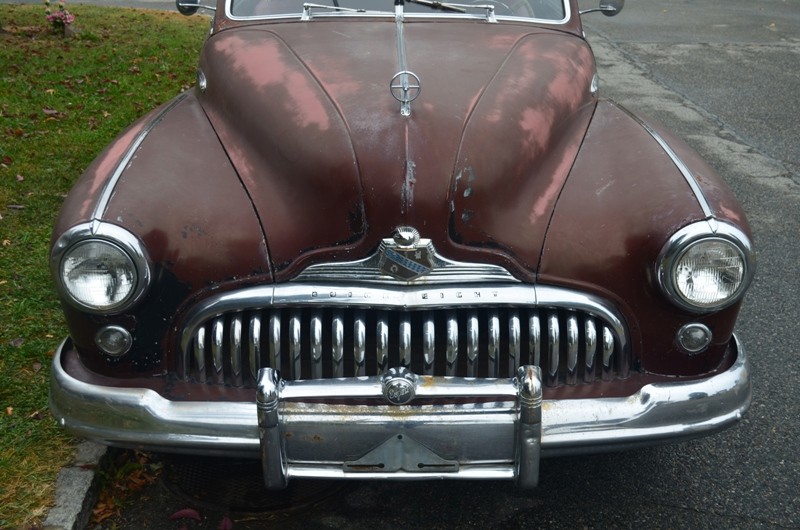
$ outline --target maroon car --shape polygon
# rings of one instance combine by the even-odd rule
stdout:
[[[678,138],[599,95],[597,71],[576,0],[482,0],[461,4],[424,0],[334,0],[319,5],[296,0],[218,0],[198,68],[197,85],[131,126],[90,165],[64,204],[53,238],[51,266],[70,332],[54,359],[50,407],[67,430],[106,444],[163,451],[261,458],[267,487],[282,488],[293,477],[413,479],[515,479],[523,488],[537,485],[540,456],[615,450],[708,434],[737,422],[749,405],[751,393],[747,358],[732,329],[756,266],[746,217],[721,178]],[[623,2],[604,0],[596,11],[615,15]],[[181,12],[197,11],[197,0],[178,0]]]

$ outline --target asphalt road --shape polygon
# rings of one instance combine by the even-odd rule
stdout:
[[[760,267],[737,328],[752,361],[754,403],[742,423],[716,436],[685,443],[626,453],[542,461],[541,487],[530,494],[505,483],[451,482],[392,484],[363,482],[341,485],[325,499],[297,510],[269,514],[233,515],[234,528],[452,528],[800,528],[800,346],[798,342],[800,235],[800,9],[797,0],[644,0],[630,1],[621,15],[611,20],[597,13],[586,17],[588,35],[598,58],[602,92],[634,110],[654,117],[682,136],[723,174],[744,205],[756,235]],[[190,528],[216,528],[224,514],[208,503],[194,503],[161,481],[134,498],[122,516],[105,523],[101,528],[177,528],[187,522]],[[204,521],[170,520],[169,515],[192,505]]]

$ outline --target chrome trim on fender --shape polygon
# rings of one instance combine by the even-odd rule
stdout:
[[[92,214],[92,220],[99,221],[105,212],[113,194],[115,188],[122,174],[145,139],[166,114],[174,108],[188,96],[188,91],[179,95],[169,103],[151,120],[147,124],[138,134],[120,161],[111,177],[105,182]]]
[[[650,384],[628,397],[543,401],[542,406],[541,452],[543,456],[595,453],[697,437],[723,429],[740,420],[752,400],[749,367],[744,349],[735,337],[731,341],[737,359],[727,371],[703,380]],[[74,434],[108,444],[161,450],[258,457],[261,453],[256,398],[251,402],[173,402],[148,389],[108,387],[84,383],[68,374],[61,363],[66,341],[57,350],[51,374],[50,407],[60,424]],[[293,401],[300,393],[341,402],[344,397],[360,398],[383,395],[379,378],[353,378],[299,382],[281,389],[286,423],[325,435],[350,433],[357,437],[378,417],[395,425],[423,426],[432,437],[455,420],[481,423],[494,408],[505,408],[506,414],[496,414],[488,432],[504,433],[498,440],[503,440],[502,455],[514,439],[514,423],[519,420],[512,401],[518,390],[508,379],[475,381],[474,386],[460,388],[466,397],[494,397],[494,401],[435,406],[409,404],[405,406],[324,405],[324,401],[309,408]],[[291,477],[370,478],[417,478],[421,475],[346,473],[342,466],[310,460],[292,463]],[[482,459],[479,466],[463,465],[457,475],[447,474],[445,478],[514,478],[513,463]],[[422,378],[416,400],[454,395],[451,378]],[[307,439],[309,455],[315,454],[327,445]],[[484,448],[493,448],[482,439]]]
[[[640,118],[623,107],[618,107],[624,112],[644,129],[660,146],[683,176],[685,180],[690,187],[704,214],[707,219],[714,218],[714,214],[704,193],[700,185],[695,176],[684,162],[662,137],[651,127]]]

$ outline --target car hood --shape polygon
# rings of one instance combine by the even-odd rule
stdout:
[[[395,21],[315,21],[245,26],[221,31],[208,40],[199,64],[207,85],[198,97],[253,202],[264,229],[276,280],[287,280],[312,263],[358,259],[369,255],[399,225],[413,226],[446,257],[468,261],[490,261],[506,266],[522,279],[534,279],[545,234],[555,204],[586,132],[596,101],[591,87],[596,65],[587,44],[575,35],[529,25],[493,24],[472,21],[448,22],[415,21],[405,23],[405,67],[420,79],[421,93],[411,104],[411,116],[401,116],[400,105],[389,92],[392,79],[401,68]]]

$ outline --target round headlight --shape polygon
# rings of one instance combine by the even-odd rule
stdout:
[[[701,308],[714,308],[734,297],[742,285],[745,269],[744,257],[739,249],[731,243],[723,240],[700,240],[689,246],[677,259],[672,272],[674,276],[673,282],[679,295],[688,303]]]
[[[61,261],[60,272],[60,280],[66,292],[77,304],[96,311],[111,310],[126,303],[135,291],[138,278],[135,264],[129,255],[115,244],[104,240],[85,240],[67,249]]]
[[[119,226],[101,222],[93,222],[74,226],[61,235],[54,244],[51,255],[51,271],[57,287],[64,300],[84,311],[95,313],[118,313],[124,311],[140,300],[149,286],[151,277],[148,257],[140,240],[130,232]]]
[[[749,241],[743,233],[730,225],[716,224],[716,230],[709,222],[701,222],[689,226],[678,232],[670,241],[662,252],[659,275],[662,287],[670,298],[681,307],[696,312],[719,310],[739,300],[748,286],[753,275],[752,253]]]

